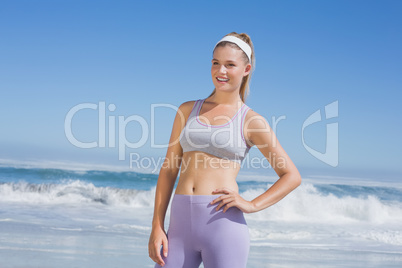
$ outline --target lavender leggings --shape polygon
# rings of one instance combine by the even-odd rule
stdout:
[[[181,195],[175,194],[172,201],[171,208],[170,223],[167,235],[169,248],[167,258],[163,258],[165,262],[164,268],[197,268],[202,261],[205,268],[246,268],[249,249],[249,232],[242,211],[235,207],[229,208],[224,214],[221,210],[215,211],[217,204],[211,205],[209,203],[220,195]],[[162,267],[156,263],[155,268]]]

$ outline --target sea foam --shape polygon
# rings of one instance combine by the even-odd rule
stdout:
[[[390,201],[382,200],[373,194],[356,196],[346,193],[341,196],[337,196],[332,193],[326,193],[311,184],[303,184],[290,195],[279,202],[274,206],[260,212],[248,215],[249,219],[291,222],[316,222],[337,224],[359,222],[373,223],[377,224],[402,222],[402,203],[397,201]],[[125,189],[110,187],[97,187],[92,183],[76,180],[65,180],[61,183],[39,184],[23,182],[14,182],[0,183],[0,201],[43,204],[99,204],[107,206],[126,207],[152,207],[154,201],[155,185],[149,190]],[[252,200],[266,189],[258,188],[252,188],[240,193],[247,200]]]
[[[95,203],[109,206],[140,207],[148,207],[152,206],[154,193],[154,188],[148,191],[144,191],[133,189],[124,189],[109,187],[96,187],[94,184],[77,180],[69,180],[59,184],[36,184],[24,182],[8,183],[0,183],[0,201],[7,202],[14,202],[36,204],[68,204]]]
[[[402,222],[402,203],[396,201],[390,202],[382,200],[373,194],[352,196],[352,193],[347,193],[341,196],[337,196],[331,193],[324,193],[312,184],[303,184],[288,196],[273,206],[265,210],[250,215],[249,218],[255,220],[267,220],[291,222],[289,221],[324,223],[340,224],[344,223],[363,222],[374,223],[378,224],[385,223],[395,223]],[[262,193],[266,189],[251,189],[241,193],[245,199],[250,200]]]

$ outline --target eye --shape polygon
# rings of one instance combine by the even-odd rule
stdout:
[[[218,65],[218,62],[214,62],[211,64],[215,65]]]

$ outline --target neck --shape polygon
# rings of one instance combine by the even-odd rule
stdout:
[[[234,92],[219,92],[215,91],[214,95],[210,97],[210,101],[218,104],[233,105],[239,103],[237,102],[242,102],[238,91]]]

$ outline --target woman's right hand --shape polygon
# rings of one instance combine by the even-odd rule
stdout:
[[[168,242],[166,234],[162,228],[158,227],[152,229],[149,241],[148,247],[149,253],[149,257],[155,262],[162,266],[166,265],[161,256],[160,252],[161,245],[163,249],[163,254],[166,259],[168,252]]]

